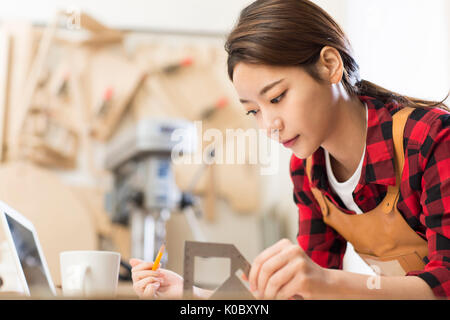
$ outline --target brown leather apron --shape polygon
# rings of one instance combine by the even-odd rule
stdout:
[[[316,188],[312,188],[312,192],[319,204],[323,215],[324,222],[333,228],[349,242],[353,245],[356,252],[370,266],[378,273],[385,276],[403,276],[410,271],[423,270],[425,265],[423,258],[428,255],[427,241],[418,235],[407,223],[397,208],[397,204],[399,197],[399,188],[404,164],[403,139],[403,133],[407,118],[414,109],[410,108],[403,108],[393,116],[393,137],[395,153],[396,179],[396,186],[388,186],[386,197],[375,209],[360,215],[353,215],[342,212],[326,197]],[[311,156],[307,160],[306,171],[311,182]]]

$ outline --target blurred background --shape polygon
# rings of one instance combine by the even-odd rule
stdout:
[[[201,134],[211,128],[224,135],[227,129],[256,129],[256,123],[244,113],[227,75],[224,42],[242,9],[253,1],[169,0],[164,1],[144,0],[110,1],[17,0],[0,4],[0,199],[30,219],[36,227],[55,283],[60,285],[59,252],[66,250],[90,249],[119,251],[125,263],[132,256],[152,261],[162,242],[168,245],[162,266],[183,275],[184,240],[233,243],[250,263],[264,249],[284,237],[296,241],[298,214],[294,204],[288,167],[291,154],[287,149],[275,148],[277,170],[275,174],[262,175],[260,165],[247,161],[243,164],[173,163],[171,151],[175,144],[170,135],[179,128],[196,143],[181,144],[182,155],[199,155],[214,160],[215,149]],[[363,78],[399,93],[431,100],[443,100],[450,87],[450,2],[445,0],[314,0],[340,24],[352,44]],[[229,262],[219,259],[203,259],[197,258],[195,280],[199,286],[214,288],[228,277]],[[4,280],[0,290],[18,290],[15,272],[2,231],[0,231],[0,276]],[[122,276],[126,283],[127,273],[124,265]]]

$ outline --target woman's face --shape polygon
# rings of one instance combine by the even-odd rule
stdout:
[[[296,156],[302,159],[306,159],[316,151],[326,139],[333,128],[333,108],[338,102],[333,88],[330,84],[320,83],[311,77],[302,67],[276,67],[264,65],[247,64],[242,62],[236,65],[234,70],[233,81],[234,86],[248,116],[254,116],[260,128],[268,130],[268,136],[274,130],[279,130],[279,142],[291,149]]]

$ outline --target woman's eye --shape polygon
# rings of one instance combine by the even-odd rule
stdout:
[[[276,104],[280,102],[285,95],[287,91],[287,90],[285,91],[279,96],[271,100],[272,105],[273,104]]]
[[[254,114],[252,115],[256,115],[258,111],[256,110],[251,110],[247,112],[247,115]]]

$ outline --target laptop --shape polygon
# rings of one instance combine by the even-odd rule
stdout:
[[[56,292],[43,251],[38,239],[36,230],[31,222],[18,212],[4,203],[0,201],[0,220],[5,232],[6,237],[12,253],[19,275],[19,280],[22,286],[24,292],[27,296],[44,298],[56,296]]]

